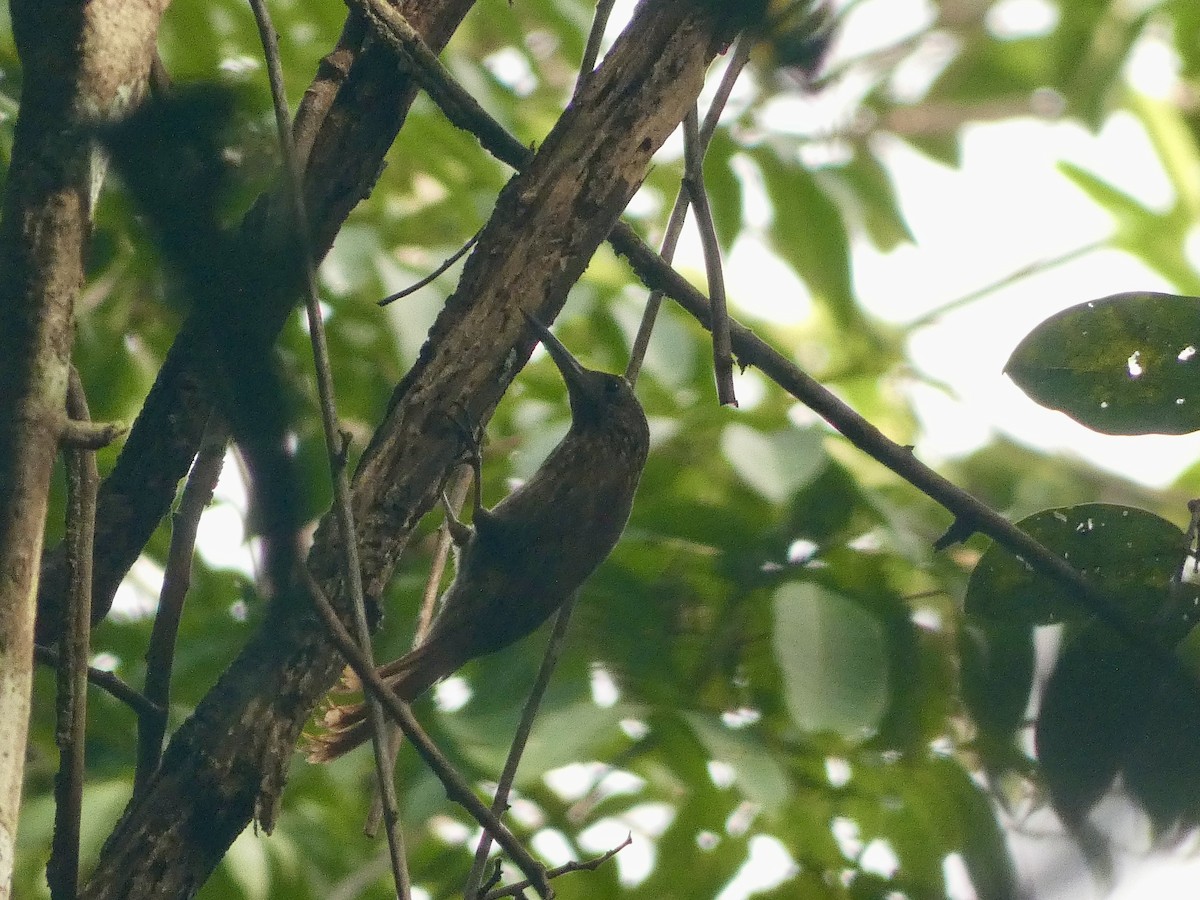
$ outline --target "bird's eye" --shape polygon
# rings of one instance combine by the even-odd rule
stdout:
[[[618,394],[620,390],[620,383],[615,379],[607,379],[605,382],[605,393],[610,397]]]

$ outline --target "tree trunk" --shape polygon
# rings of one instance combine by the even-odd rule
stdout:
[[[65,414],[65,397],[73,334],[73,307],[83,279],[83,259],[91,224],[91,202],[103,170],[88,135],[92,125],[119,115],[141,96],[152,59],[158,24],[167,0],[97,0],[88,4],[15,0],[11,5],[14,35],[24,70],[23,93],[0,223],[0,723],[0,884],[0,899],[9,895],[27,734],[35,608],[50,475]]]

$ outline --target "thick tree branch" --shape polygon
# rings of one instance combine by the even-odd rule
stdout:
[[[533,347],[520,307],[550,319],[639,184],[652,155],[694,102],[709,62],[730,36],[719,5],[682,0],[648,0],[524,171],[505,188],[454,293],[440,315],[416,364],[398,387],[388,414],[367,450],[355,476],[353,498],[366,596],[378,599],[413,528],[435,499],[446,474],[461,453],[462,432],[452,423],[452,410],[483,423]],[[171,742],[142,799],[130,807],[105,846],[84,897],[185,896],[195,891],[253,815],[269,831],[297,735],[311,709],[340,673],[340,656],[315,617],[273,607],[264,624]],[[327,518],[317,532],[309,569],[341,614],[346,614],[345,588],[340,577],[334,524]],[[395,81],[394,61],[380,76]]]
[[[1176,656],[1137,626],[1117,603],[1067,562],[990,507],[916,459],[908,448],[896,443],[831,392],[743,325],[730,320],[732,350],[742,365],[756,365],[775,382],[820,415],[853,444],[929,496],[955,515],[955,522],[943,543],[950,537],[963,538],[979,530],[1044,575],[1073,590],[1083,606],[1168,671],[1179,671],[1180,664]],[[708,329],[713,328],[710,300],[677,272],[623,221],[615,222],[607,239],[615,251],[627,259],[638,276],[651,290],[671,297]],[[434,95],[443,99],[442,110],[455,125],[476,135],[488,152],[522,172],[534,155],[496,121],[486,114],[445,71],[429,64],[418,72],[423,79],[439,82]],[[391,36],[400,44],[409,38],[398,31]],[[418,60],[429,55],[420,51],[414,55]]]
[[[141,97],[165,0],[95,0],[89,4],[49,0],[12,0],[12,28],[23,67],[23,91],[0,221],[0,684],[0,842],[0,897],[7,897],[11,878],[28,717],[37,582],[50,475],[63,421],[75,301],[82,282],[83,258],[91,225],[91,204],[102,169],[86,135],[91,124],[117,115]]]
[[[353,13],[346,23],[339,46],[325,58],[297,114],[294,128],[299,158],[306,159],[305,192],[314,258],[323,259],[348,213],[371,190],[418,89],[412,78],[397,70],[393,50],[378,43],[365,42],[362,20]],[[189,469],[213,406],[203,386],[213,363],[204,349],[204,325],[194,315],[184,326],[173,345],[112,472],[101,484],[98,500],[93,599],[94,620],[106,615],[119,585],[175,498],[177,486]],[[303,272],[277,272],[265,291],[242,309],[244,321],[228,323],[230,328],[253,328],[267,334],[278,332],[300,298]],[[442,48],[475,0],[408,0],[399,7],[431,47]],[[64,548],[60,545],[44,555],[38,601],[38,640],[53,644],[67,585]],[[290,203],[283,189],[261,197],[242,224],[239,242],[258,247],[268,238],[270,225]]]

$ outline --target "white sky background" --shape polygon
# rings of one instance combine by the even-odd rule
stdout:
[[[1152,206],[1166,206],[1172,200],[1170,187],[1138,122],[1119,113],[1096,136],[1073,124],[1033,118],[969,127],[963,137],[963,168],[951,171],[892,139],[877,146],[891,171],[916,243],[883,255],[861,240],[854,244],[854,269],[858,298],[875,317],[904,325],[1027,266],[1102,240],[1112,229],[1111,219],[1055,170],[1057,162],[1071,160]],[[1062,308],[1121,291],[1173,289],[1131,257],[1112,251],[1097,251],[995,291],[913,333],[910,356],[922,374],[951,387],[954,397],[914,382],[911,393],[924,429],[916,452],[931,464],[978,448],[999,432],[1040,450],[1072,452],[1099,466],[1154,486],[1166,485],[1200,456],[1200,437],[1119,437],[1099,435],[1030,401],[1001,372],[1016,344],[1037,324]],[[752,239],[743,239],[725,264],[731,300],[747,312],[785,322],[802,319],[807,311],[804,288],[792,273]],[[929,21],[931,7],[922,0],[864,0],[851,16],[836,52],[848,57],[887,43]],[[1072,863],[1069,842],[1039,831],[1037,838],[1013,838],[1024,874],[1036,879],[1038,899],[1089,900],[1086,878]],[[200,550],[213,565],[247,567],[240,520],[245,499],[236,478],[225,478],[216,505],[201,520]],[[1138,865],[1132,847],[1113,895],[1121,900],[1151,896],[1165,900],[1197,896],[1200,863]],[[720,899],[735,900],[776,882],[789,866],[785,849],[765,841],[755,845],[755,855]],[[989,23],[1006,29],[1049,28],[1053,8],[1041,0],[1004,0],[994,6]],[[1161,92],[1172,76],[1169,57],[1152,45],[1136,53],[1129,80],[1148,93]],[[771,116],[786,125],[830,119],[831,109],[796,94],[777,103]],[[702,271],[703,263],[694,237],[686,235],[677,258],[685,266]],[[633,8],[633,0],[619,0],[608,34],[614,39]],[[765,202],[748,191],[747,218],[765,215]],[[909,74],[917,87],[929,74],[919,68]],[[973,895],[965,890],[952,895],[965,900]],[[225,472],[235,474],[231,459]]]

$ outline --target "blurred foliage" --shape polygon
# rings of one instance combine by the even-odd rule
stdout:
[[[637,388],[652,424],[653,450],[623,542],[586,587],[570,640],[519,775],[512,819],[551,863],[597,855],[632,833],[635,844],[597,871],[556,881],[560,898],[716,897],[771,846],[783,860],[761,897],[944,897],[948,856],[962,863],[980,897],[1016,897],[1019,880],[1005,840],[1013,795],[1048,797],[1077,826],[1118,776],[1160,829],[1197,821],[1197,727],[1189,692],[1158,685],[1100,625],[1074,621],[1035,733],[1045,772],[1028,749],[1036,628],[1058,616],[1045,588],[979,538],[939,555],[931,547],[949,520],[929,499],[864,458],[753,371],[743,374],[741,410],[716,407],[705,332],[668,304]],[[939,0],[912,30],[887,36],[888,0],[834,3],[832,44],[806,42],[781,24],[745,73],[707,159],[706,176],[722,247],[756,237],[796,274],[815,307],[802,329],[750,323],[902,444],[919,438],[914,415],[895,385],[913,377],[903,342],[856,304],[853,246],[862,240],[887,251],[913,238],[880,146],[892,137],[953,166],[965,125],[1006,116],[1058,114],[1094,129],[1122,110],[1145,128],[1176,194],[1170,209],[1151,209],[1077,166],[1062,170],[1114,218],[1113,245],[1139,257],[1190,295],[1200,293],[1200,277],[1187,250],[1200,205],[1200,55],[1195,2],[1048,1],[1046,21],[1024,30],[1001,27],[1008,2]],[[381,312],[375,300],[425,275],[479,229],[509,174],[422,98],[415,104],[374,190],[354,211],[321,271],[340,414],[358,449],[365,445],[458,271]],[[384,847],[360,834],[372,776],[366,753],[320,768],[297,759],[275,834],[243,834],[199,896],[209,898],[389,897]],[[122,185],[111,179],[98,210],[74,355],[98,418],[133,419],[180,324],[158,256]],[[540,141],[568,101],[593,9],[584,0],[490,1],[470,13],[443,56],[451,71],[525,143]],[[1083,551],[1144,594],[1170,576],[1181,552],[1177,492],[1152,493],[1081,465],[997,441],[947,468],[958,482],[1016,520],[1046,508],[1099,502],[1135,505],[1133,530],[1112,522],[1113,543]],[[235,0],[179,0],[168,9],[159,48],[174,79],[231,83],[261,114],[242,121],[225,154],[246,172],[243,208],[271,179],[277,157],[258,41],[249,9]],[[493,782],[545,642],[541,635],[463,670],[448,689],[415,705],[419,718],[470,780]],[[197,560],[176,659],[171,727],[188,715],[263,616],[252,573]],[[568,412],[558,373],[542,358],[520,375],[487,430],[484,500],[497,502],[511,478],[527,476],[566,429]],[[431,897],[453,896],[466,878],[475,828],[410,752],[401,752],[398,774],[414,882]],[[623,369],[644,297],[622,265],[601,249],[555,330],[588,366]],[[127,799],[134,756],[133,715],[105,693],[92,693],[84,835],[86,867]],[[51,822],[53,677],[39,672],[15,895],[42,898]],[[306,333],[294,318],[279,341],[309,519],[322,514],[330,499]],[[275,3],[274,14],[293,103],[337,38],[344,10],[337,4]],[[402,654],[433,547],[431,516],[399,565],[377,651],[381,658]],[[140,686],[153,599],[112,615],[94,634],[98,661]],[[1179,55],[1180,104],[1138,97],[1122,75],[1132,51],[1148,40]],[[628,216],[643,233],[658,235],[679,182],[679,145],[667,144]],[[4,10],[0,11],[0,180],[7,175],[21,76]],[[837,96],[845,108],[835,123],[794,128],[770,112],[783,100]],[[837,30],[879,25],[886,40],[859,56],[838,55]],[[142,575],[164,564],[166,524],[146,548]],[[62,493],[58,486],[48,535],[61,535]],[[1007,616],[963,616],[962,598]],[[922,73],[921,90],[900,87],[900,71]],[[112,468],[116,447],[100,454],[102,472]],[[155,594],[131,580],[127,598]]]

